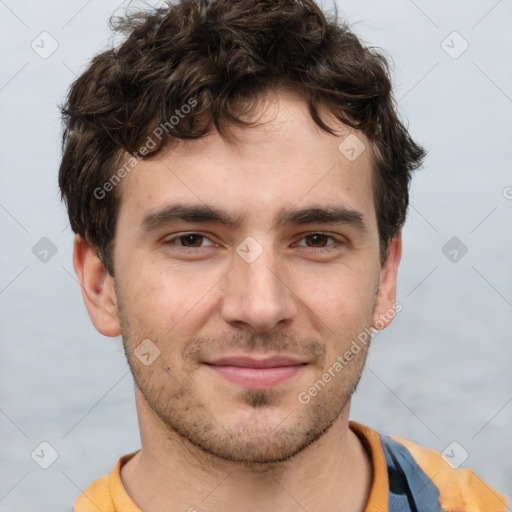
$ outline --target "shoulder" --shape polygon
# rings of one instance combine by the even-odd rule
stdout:
[[[73,512],[105,512],[115,512],[121,510],[124,512],[140,512],[140,510],[128,495],[123,485],[120,474],[122,466],[138,453],[138,451],[121,457],[114,466],[110,473],[95,480],[78,496],[73,505]]]
[[[445,512],[504,512],[507,508],[507,498],[487,484],[472,470],[468,468],[455,468],[451,466],[439,451],[419,445],[411,441],[395,436],[386,438],[393,440],[401,447],[405,447],[416,463],[435,486],[439,492],[439,504]],[[392,447],[394,443],[387,443],[392,451],[397,449]],[[383,437],[383,444],[387,439]]]
[[[114,512],[115,510],[110,491],[110,484],[109,486],[110,475],[105,475],[91,483],[76,499],[73,506],[73,512],[89,512],[93,510],[100,510],[103,512]]]

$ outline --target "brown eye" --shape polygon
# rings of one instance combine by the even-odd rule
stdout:
[[[182,243],[182,245],[194,247],[200,247],[202,242],[204,238],[202,235],[194,234],[189,234],[178,237],[178,238]]]
[[[347,240],[342,235],[338,235],[321,232],[311,232],[307,233],[303,233],[301,238],[293,245],[300,247],[301,251],[306,255],[314,257],[330,256],[337,252],[339,253],[347,244]]]
[[[310,240],[312,245],[308,245],[308,247],[315,247],[313,248],[320,247],[318,246],[324,247],[328,240],[328,239],[333,237],[331,237],[325,234],[320,233],[316,233],[305,236],[305,240]]]
[[[176,246],[179,248],[190,249],[195,249],[204,248],[215,245],[208,239],[208,237],[200,233],[184,233],[172,237],[166,240],[165,245]]]

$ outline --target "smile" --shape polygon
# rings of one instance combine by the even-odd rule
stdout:
[[[277,357],[260,360],[248,357],[237,357],[220,359],[210,363],[207,362],[203,364],[216,374],[229,381],[251,389],[264,389],[276,386],[282,383],[296,375],[307,366],[307,363],[294,360],[288,357]]]

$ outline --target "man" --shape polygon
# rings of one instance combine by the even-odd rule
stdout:
[[[110,474],[92,483],[75,501],[74,512],[253,511],[477,511],[506,511],[506,500],[469,469],[453,469],[437,452],[403,439],[387,437],[349,419],[350,398],[359,380],[369,347],[371,328],[386,328],[397,310],[395,289],[411,172],[421,164],[425,151],[413,141],[394,110],[386,61],[378,52],[365,48],[343,23],[327,19],[313,0],[237,0],[212,2],[185,0],[119,20],[116,28],[128,34],[121,46],[98,55],[73,85],[62,109],[65,117],[64,152],[58,179],[75,234],[74,263],[91,320],[102,335],[122,336],[133,379],[143,449],[120,458]]]

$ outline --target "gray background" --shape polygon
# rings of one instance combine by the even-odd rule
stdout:
[[[509,496],[512,492],[512,350],[510,345],[512,294],[511,263],[512,163],[512,1],[339,0],[339,12],[368,44],[384,48],[392,56],[397,99],[414,137],[430,150],[424,169],[417,172],[411,190],[411,209],[405,229],[398,299],[404,306],[391,327],[375,336],[368,365],[354,399],[351,418],[385,433],[395,434],[443,451],[453,440],[455,457],[474,469],[482,478]],[[115,0],[24,2],[0,1],[0,41],[3,55],[0,73],[0,137],[1,149],[0,224],[2,235],[0,290],[1,347],[0,368],[0,512],[28,509],[49,512],[69,510],[76,495],[94,479],[108,472],[119,456],[137,449],[140,443],[133,399],[133,385],[119,339],[105,338],[95,331],[86,313],[72,266],[72,235],[58,191],[57,176],[60,154],[60,119],[56,104],[62,100],[68,86],[93,55],[109,44],[107,17],[126,3]],[[45,440],[59,453],[55,462],[45,471],[32,460],[31,453]],[[33,40],[41,46],[41,31],[49,32],[60,47],[45,60],[30,47]],[[48,237],[58,251],[41,262],[31,250],[41,238]],[[43,448],[39,463],[50,462],[51,451]],[[441,250],[455,236],[455,245]],[[470,47],[460,55],[466,40]]]

